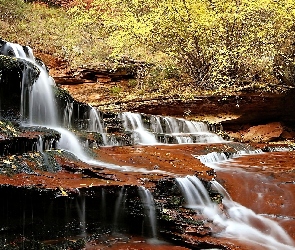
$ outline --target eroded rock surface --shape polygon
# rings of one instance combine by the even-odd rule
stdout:
[[[234,133],[240,133],[242,139],[261,143],[250,146],[235,142],[208,143],[204,141],[192,144],[174,145],[136,145],[131,131],[126,131],[119,125],[117,116],[110,112],[104,114],[104,122],[110,121],[101,133],[89,131],[90,107],[81,101],[93,101],[97,96],[85,96],[83,100],[76,100],[65,91],[52,86],[55,91],[56,101],[60,108],[57,112],[64,125],[78,135],[87,155],[78,154],[80,158],[66,150],[61,150],[58,146],[61,136],[59,128],[33,127],[21,127],[19,121],[25,113],[14,114],[14,121],[4,120],[0,122],[0,193],[3,202],[0,207],[2,212],[0,242],[7,247],[19,246],[23,248],[42,248],[53,245],[63,249],[103,249],[106,245],[112,249],[121,249],[122,242],[131,247],[151,248],[147,240],[139,243],[123,236],[117,237],[118,245],[110,243],[115,238],[110,235],[123,232],[127,235],[164,238],[175,245],[173,249],[265,249],[264,245],[241,241],[239,237],[217,237],[226,226],[216,222],[212,215],[203,213],[200,208],[192,208],[181,192],[181,186],[176,178],[189,176],[198,180],[198,184],[191,182],[194,190],[201,185],[206,202],[218,209],[217,216],[222,215],[224,219],[231,219],[223,202],[226,197],[213,187],[211,180],[217,177],[228,189],[233,198],[260,213],[264,213],[280,222],[294,239],[294,215],[292,210],[294,187],[293,174],[293,146],[285,147],[289,152],[281,152],[283,148],[266,147],[265,142],[287,138],[292,140],[293,109],[294,105],[291,91],[286,94],[262,96],[255,94],[232,96],[223,96],[201,97],[187,101],[167,98],[142,102],[141,100],[125,103],[119,101],[112,106],[121,110],[131,110],[150,114],[169,115],[191,118],[197,120],[214,116],[218,118],[215,122],[223,122],[218,126]],[[90,68],[78,70],[73,78],[84,81],[81,90],[93,92],[94,88],[98,86],[106,88],[103,84],[110,84],[119,77],[134,77],[134,72],[119,71],[111,72]],[[115,137],[126,136],[123,146],[101,147],[99,142],[104,131]],[[25,67],[12,69],[17,73],[14,84],[18,85],[25,74],[24,68],[33,66],[9,57],[10,51],[4,59]],[[146,207],[155,211],[158,235],[150,232],[153,222],[147,222],[150,216],[144,211]],[[149,189],[155,203],[144,201],[138,191]],[[256,173],[247,184],[241,185],[248,177],[245,173]],[[256,226],[267,233],[269,229],[255,220]],[[237,156],[260,152],[251,158]],[[240,170],[248,169],[239,176],[230,176]],[[30,78],[28,84],[34,84],[36,74]],[[228,165],[234,170],[220,171]],[[243,135],[239,130],[247,123],[247,131],[243,128]],[[59,245],[60,239],[71,239]],[[107,107],[112,102],[97,104]],[[66,145],[70,147],[74,140],[69,140]],[[21,89],[13,89],[20,96]],[[288,103],[288,108],[282,108],[283,103]],[[73,85],[76,90],[82,86]],[[10,77],[11,72],[3,72]],[[268,151],[281,151],[272,154]],[[261,148],[268,154],[262,154]],[[217,161],[222,161],[217,168]],[[260,202],[262,198],[267,204]]]

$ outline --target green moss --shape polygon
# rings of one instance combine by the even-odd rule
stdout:
[[[68,90],[60,88],[56,86],[53,86],[53,89],[55,97],[61,100],[66,101],[74,101],[73,97],[69,94]]]
[[[9,70],[17,68],[19,68],[19,64],[20,64],[18,60],[16,58],[12,57],[4,56],[5,55],[0,55],[0,69],[2,70],[4,69]]]
[[[0,120],[0,134],[5,137],[8,138],[14,137],[19,135],[20,133],[19,127],[15,124],[9,121]]]
[[[115,86],[110,88],[110,93],[113,95],[117,95],[121,93],[123,89],[123,88],[119,86]]]
[[[37,66],[32,63],[22,59],[20,59],[13,57],[8,56],[0,55],[0,78],[1,82],[3,82],[9,84],[9,80],[10,80],[17,75],[19,76],[19,80],[21,81],[24,70],[27,73],[25,74],[26,78],[26,84],[31,85],[35,82],[35,80],[39,77],[40,71]]]

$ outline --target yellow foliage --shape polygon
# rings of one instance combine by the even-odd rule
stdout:
[[[94,0],[88,7],[81,0],[79,5],[69,8],[66,12],[60,9],[53,9],[27,4],[20,0],[4,0],[0,4],[0,9],[10,13],[17,13],[18,18],[8,19],[17,25],[3,26],[2,32],[8,35],[4,39],[22,43],[22,39],[29,37],[30,41],[24,43],[43,50],[47,50],[65,58],[74,66],[106,60],[110,57],[127,56],[154,63],[171,64],[180,69],[194,80],[195,86],[202,86],[213,89],[219,85],[226,86],[239,86],[253,82],[262,82],[294,84],[295,80],[294,48],[295,34],[295,0],[145,0]],[[18,33],[22,34],[21,38]]]
[[[231,0],[227,1],[217,0],[158,0],[125,0],[121,1],[115,0],[107,1],[107,7],[103,0],[95,0],[93,4],[94,8],[104,11],[96,13],[101,19],[109,33],[108,43],[113,47],[113,55],[123,54],[132,56],[137,47],[146,47],[146,50],[155,55],[160,51],[176,58],[195,80],[197,84],[210,86],[218,84],[242,84],[243,82],[267,79],[272,75],[272,81],[276,81],[275,71],[278,63],[275,58],[279,56],[288,59],[289,64],[293,53],[292,44],[294,40],[294,28],[295,4],[294,0],[284,0],[280,1],[270,0]]]

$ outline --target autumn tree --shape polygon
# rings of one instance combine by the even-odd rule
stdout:
[[[295,4],[294,0],[230,0],[226,1],[218,0],[114,0],[108,1],[94,0],[91,11],[82,20],[99,20],[100,26],[107,35],[107,42],[112,48],[113,55],[129,55],[145,59],[147,53],[157,59],[160,54],[165,55],[192,78],[194,85],[209,88],[214,88],[222,86],[240,86],[251,83],[260,82],[294,84],[294,28]]]

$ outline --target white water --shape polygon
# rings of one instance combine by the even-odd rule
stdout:
[[[57,114],[54,100],[52,90],[52,84],[53,86],[52,80],[47,73],[43,68],[39,66],[40,71],[40,75],[36,83],[33,85],[30,96],[30,113],[29,122],[32,126],[34,124],[49,125],[57,125]]]
[[[230,162],[230,160],[241,156],[253,154],[263,154],[264,152],[260,149],[255,150],[248,147],[250,146],[246,145],[239,145],[238,149],[236,152],[227,154],[223,152],[211,152],[207,154],[203,155],[191,155],[194,157],[198,159],[205,165],[211,168],[216,169],[220,169],[220,168],[217,163],[223,163],[226,161]],[[235,144],[236,146],[239,144]]]
[[[61,137],[58,143],[58,147],[72,153],[78,158],[84,162],[95,166],[100,166],[121,171],[131,172],[152,173],[167,174],[172,175],[171,173],[159,170],[148,170],[144,168],[138,168],[130,166],[121,166],[104,162],[97,160],[94,159],[87,155],[79,142],[79,141],[75,135],[71,132],[64,128],[58,127],[50,127],[53,129],[57,131],[61,134]]]
[[[52,86],[54,83],[53,79],[50,77],[45,69],[45,67],[38,65],[35,61],[32,50],[28,47],[27,47],[28,54],[26,54],[22,46],[12,43],[7,42],[4,46],[3,51],[4,54],[8,54],[9,51],[14,53],[15,57],[26,60],[30,62],[36,66],[40,71],[39,77],[36,82],[30,90],[29,105],[29,124],[57,125],[57,117],[56,106],[54,100],[55,100],[54,96],[52,92]],[[24,109],[25,101],[24,92],[25,90],[23,81],[22,88],[22,94],[21,103],[22,107],[20,109],[22,114],[21,114],[24,119]]]
[[[88,130],[89,132],[93,132],[100,133],[102,137],[103,141],[103,144],[107,146],[119,146],[119,144],[115,137],[111,135],[107,136],[106,129],[104,126],[104,124],[100,114],[95,108],[91,107],[89,114],[89,119]]]
[[[245,241],[249,241],[264,246],[268,249],[278,249],[285,250],[294,249],[294,243],[278,224],[261,216],[255,214],[253,211],[242,206],[225,197],[224,202],[229,218],[222,213],[211,201],[203,186],[193,177],[176,178],[183,192],[188,207],[201,211],[218,225],[224,228],[220,236],[236,238]],[[86,155],[77,138],[72,133],[65,129],[58,126],[58,122],[54,96],[52,92],[52,86],[53,82],[43,67],[35,64],[33,54],[29,48],[27,56],[22,47],[16,44],[6,43],[6,50],[12,50],[16,57],[28,60],[33,63],[39,68],[41,73],[39,78],[30,90],[29,111],[29,124],[32,125],[40,124],[54,129],[61,133],[61,138],[59,142],[59,147],[66,150],[70,151],[83,161],[93,165],[103,166],[112,169],[124,171],[129,171],[149,173],[157,173],[172,174],[157,170],[150,171],[144,168],[140,169],[127,166],[120,166],[95,160]],[[202,124],[169,118],[164,118],[166,124],[166,132],[163,127],[159,128],[161,118],[157,118],[156,122],[158,125],[154,127],[157,133],[162,130],[165,134],[168,132],[175,135],[181,131],[186,127],[188,133],[197,133],[207,141],[206,134],[210,134],[208,142],[221,142],[222,140],[216,135],[205,129]],[[137,132],[139,143],[146,144],[156,144],[157,142],[153,134],[144,127],[140,117],[127,112],[123,116],[125,127],[128,130]],[[152,231],[153,237],[156,237],[156,229],[154,215],[149,215],[152,219]],[[86,221],[83,217],[85,203],[82,202],[81,211],[81,222]],[[257,222],[263,226],[262,230],[254,227]],[[190,143],[189,139],[180,139],[186,143]],[[25,108],[21,106],[22,115],[24,112]],[[70,112],[67,120],[71,119]],[[22,106],[25,102],[22,97]],[[82,227],[82,233],[86,231]],[[51,146],[45,146],[46,148]]]
[[[139,194],[141,198],[143,206],[144,206],[144,210],[149,221],[150,226],[151,230],[151,235],[153,239],[156,239],[157,237],[157,229],[156,216],[156,212],[154,200],[152,195],[150,191],[144,187],[140,185],[139,190]]]
[[[67,128],[71,128],[72,121],[73,107],[73,102],[67,102],[66,109],[65,107],[64,113],[64,117],[63,115],[64,120],[63,125]]]
[[[92,107],[90,111],[89,118],[89,131],[95,131],[93,132],[103,133],[105,132],[104,129],[102,121],[100,116],[96,109],[95,109]]]
[[[207,124],[202,122],[190,121],[184,119],[178,118],[158,116],[150,116],[150,125],[144,125],[142,115],[138,113],[124,112],[121,116],[123,123],[124,130],[133,132],[135,144],[155,144],[159,143],[156,138],[155,134],[159,134],[165,137],[166,136],[175,138],[174,143],[182,144],[201,143],[219,143],[224,141],[221,137],[216,134],[209,131]],[[164,143],[168,143],[166,139],[164,139]]]
[[[161,120],[159,116],[151,116],[150,120],[151,124],[151,130],[155,132],[156,133],[164,134],[163,129],[161,124]]]
[[[133,136],[135,144],[146,144],[146,145],[150,144],[154,144],[158,143],[154,135],[148,131],[146,129],[143,124],[140,114],[136,113],[126,112],[122,112],[121,116],[123,123],[124,129],[127,131],[131,131],[133,134]]]
[[[79,222],[80,226],[81,234],[80,236],[85,237],[86,235],[86,207],[85,196],[83,195],[78,197],[81,198],[76,200],[76,205],[79,218]]]
[[[53,79],[48,74],[44,67],[37,65],[31,49],[27,47],[28,55],[24,51],[22,46],[12,43],[7,43],[3,49],[4,53],[8,53],[8,51],[12,51],[14,53],[15,57],[29,61],[39,68],[40,72],[40,76],[39,77],[30,90],[29,105],[30,106],[29,113],[29,124],[24,124],[31,126],[40,126],[40,125],[48,127],[57,131],[62,135],[58,143],[58,147],[72,153],[81,160],[91,165],[100,166],[121,171],[136,172],[151,173],[170,174],[170,173],[158,170],[154,170],[150,171],[144,168],[137,168],[129,166],[122,166],[111,164],[96,160],[88,156],[85,152],[76,136],[68,130],[59,126],[57,116],[57,109],[55,103],[55,98],[52,91]],[[51,145],[45,145],[45,149],[50,149]],[[67,118],[71,119],[71,113]],[[20,110],[24,110],[23,106]],[[93,126],[97,126],[94,123]]]
[[[144,117],[141,113],[124,112],[119,115],[119,117],[122,121],[122,125],[125,131],[131,133],[131,138],[134,144],[153,145],[161,143],[159,142],[166,143],[188,144],[195,143],[219,143],[224,141],[221,137],[216,134],[209,131],[207,124],[201,122],[189,121],[184,119],[151,115],[151,116],[145,118],[150,121],[144,124]],[[103,121],[99,112],[95,108],[91,108],[89,115],[89,121],[88,130],[91,132],[96,132],[102,135],[104,145],[109,146],[119,146],[120,144],[113,135],[107,133]],[[157,139],[157,134],[161,137]],[[168,138],[174,138],[172,141]]]
[[[199,159],[202,163],[206,165],[207,164],[208,166],[208,163],[213,163],[220,162],[228,160],[228,158],[225,153],[212,152],[205,155],[201,155],[195,156],[194,157]]]
[[[41,135],[38,136],[37,147],[37,151],[42,152],[43,152],[43,140]]]
[[[125,200],[125,190],[124,186],[123,186],[120,191],[117,199],[115,205],[114,218],[113,222],[113,226],[114,232],[118,231],[119,217],[121,210],[125,210],[124,209],[123,203]],[[122,208],[123,206],[123,209]]]
[[[186,206],[195,210],[199,213],[201,212],[206,218],[213,221],[213,223],[221,228],[222,232],[215,236],[222,237],[233,238],[259,246],[263,247],[270,250],[295,250],[295,245],[293,241],[283,229],[275,222],[260,215],[255,214],[253,211],[233,201],[232,200],[229,195],[220,184],[215,181],[211,183],[217,190],[223,194],[223,204],[225,209],[225,213],[219,209],[217,205],[211,201],[207,191],[200,180],[194,176],[188,176],[186,177],[176,179],[185,198]]]

